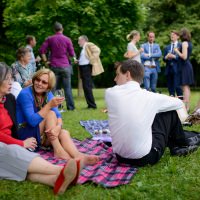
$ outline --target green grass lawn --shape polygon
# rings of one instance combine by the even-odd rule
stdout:
[[[200,200],[200,148],[199,150],[185,157],[171,157],[167,149],[160,162],[153,167],[149,166],[139,169],[138,173],[133,178],[129,185],[120,186],[113,189],[107,189],[100,186],[89,183],[82,185],[78,185],[66,191],[64,195],[56,197],[53,195],[52,188],[42,185],[43,184],[32,183],[28,181],[20,182],[1,180],[0,183],[0,200],[11,200],[18,199],[26,200],[41,199],[46,200],[53,199],[94,200],[98,199],[107,200],[113,199],[114,200],[123,200],[147,199],[156,200],[154,199],[163,200],[161,199],[170,200],[181,200],[183,199]],[[64,122],[64,127],[71,132],[71,136],[82,140],[90,136],[79,124],[79,120],[100,119],[107,119],[107,114],[100,112],[105,107],[104,98],[104,89],[96,89],[94,92],[95,97],[98,108],[97,110],[87,110],[85,100],[83,97],[77,97],[77,90],[73,90],[74,96],[75,97],[76,111],[66,112],[63,114]],[[200,96],[200,91],[193,91],[191,100],[191,110],[193,110]],[[200,125],[189,128],[193,130],[200,131]],[[161,91],[166,92],[166,89]]]

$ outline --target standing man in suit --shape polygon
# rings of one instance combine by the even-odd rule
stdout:
[[[167,85],[170,97],[171,96],[175,96],[175,92],[179,98],[182,99],[183,99],[183,93],[180,85],[181,77],[181,70],[179,64],[178,65],[179,58],[178,54],[173,50],[176,48],[180,49],[181,47],[181,43],[178,42],[179,34],[177,31],[173,30],[170,35],[171,40],[171,44],[168,45],[164,50],[164,55],[163,59],[165,63],[166,61],[166,67],[165,74],[167,78]]]
[[[141,53],[142,64],[143,62],[144,68],[144,88],[149,91],[156,92],[156,88],[157,84],[158,74],[161,70],[160,69],[159,59],[162,55],[162,53],[160,49],[160,46],[156,43],[154,43],[155,39],[155,33],[151,31],[147,33],[148,41],[147,43],[142,44],[142,48],[145,50]]]
[[[101,63],[101,61],[99,57],[100,53],[100,48],[98,47],[94,44],[90,42],[88,42],[88,39],[86,35],[83,35],[78,38],[78,43],[81,48],[82,48],[79,59],[78,64],[79,64],[80,76],[82,80],[84,94],[86,101],[88,105],[88,109],[96,109],[97,107],[93,94],[92,89],[93,85],[92,80],[92,75],[97,75],[103,72],[103,67]],[[94,68],[99,69],[101,69],[95,72],[94,73]]]

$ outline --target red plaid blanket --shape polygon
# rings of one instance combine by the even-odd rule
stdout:
[[[128,165],[119,163],[116,158],[112,151],[112,147],[107,146],[106,144],[101,141],[96,141],[89,139],[87,139],[83,141],[75,140],[74,138],[74,142],[79,150],[80,151],[84,153],[100,155],[100,161],[96,164],[91,166],[87,166],[83,169],[79,178],[78,183],[81,184],[91,181],[104,187],[114,187],[125,184],[128,184],[133,176],[137,171],[137,169]],[[52,151],[48,151],[40,150],[39,153],[43,158],[54,164],[60,165],[64,165],[66,161],[59,159],[57,159],[53,157]]]

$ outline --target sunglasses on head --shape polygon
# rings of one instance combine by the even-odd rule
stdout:
[[[39,78],[35,78],[35,82],[36,81],[39,83],[40,82],[45,85],[49,84],[48,83],[48,82],[43,80]]]

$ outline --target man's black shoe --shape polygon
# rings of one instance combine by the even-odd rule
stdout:
[[[200,134],[198,132],[192,131],[188,131],[184,130],[183,134],[179,135],[178,139],[177,137],[176,140],[176,145],[179,146],[187,146],[200,145]]]
[[[196,145],[190,145],[192,146],[179,147],[175,147],[171,149],[170,150],[171,155],[182,156],[184,156],[197,150],[198,148],[198,146]]]
[[[97,109],[97,107],[94,107],[88,106],[87,109]]]

